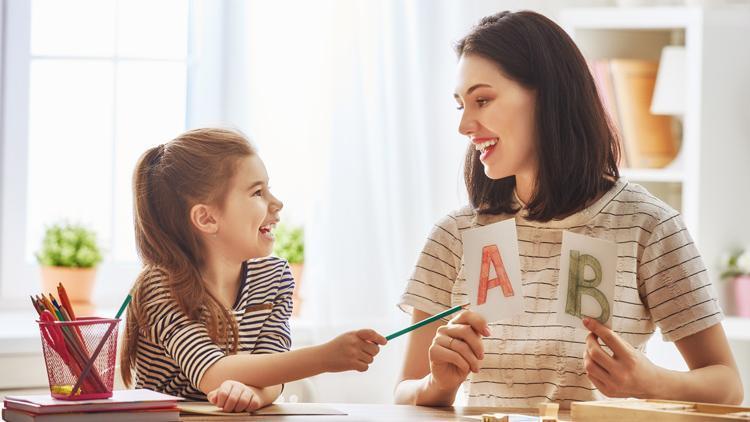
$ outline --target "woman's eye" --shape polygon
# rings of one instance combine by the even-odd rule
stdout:
[[[262,196],[262,190],[258,190],[254,192],[253,192],[252,196]]]
[[[457,111],[458,109],[459,111],[464,109],[464,106],[462,105],[457,105],[456,107]]]
[[[476,101],[476,102],[480,108],[481,107],[485,105],[490,101],[484,98],[478,98]]]

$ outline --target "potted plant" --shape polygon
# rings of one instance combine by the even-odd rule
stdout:
[[[302,227],[283,224],[279,224],[274,231],[275,238],[274,251],[274,255],[284,259],[289,263],[292,274],[295,280],[295,286],[293,294],[293,316],[299,316],[302,300],[299,293],[301,288],[304,262],[304,232]]]
[[[66,223],[58,223],[50,226],[46,229],[41,249],[36,253],[37,260],[41,266],[42,286],[44,292],[57,294],[57,285],[62,282],[71,302],[90,304],[96,270],[96,266],[102,261],[102,255],[94,232],[81,225]]]
[[[750,317],[750,250],[737,249],[725,256],[722,260],[722,269],[721,278],[729,282],[729,296],[733,298],[734,312],[737,316]]]

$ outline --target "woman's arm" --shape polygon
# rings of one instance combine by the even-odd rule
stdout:
[[[350,370],[366,371],[379,351],[378,345],[386,344],[385,338],[372,330],[365,329],[343,334],[324,344],[273,354],[239,354],[225,356],[210,366],[201,379],[199,389],[205,393],[215,390],[226,380],[235,380],[247,385],[259,387],[269,387],[327,372],[338,372]]]
[[[608,397],[632,397],[733,404],[740,404],[743,399],[743,389],[736,365],[722,326],[718,324],[674,342],[691,369],[687,372],[670,370],[655,365],[641,353],[608,328],[591,319],[585,319],[584,324],[591,332],[586,341],[587,345],[584,357],[584,364],[589,377],[598,389]],[[613,351],[612,355],[604,351],[598,343],[599,338]]]
[[[440,320],[412,332],[409,337],[402,373],[394,393],[396,403],[432,406],[449,406],[453,404],[458,389],[470,371],[478,372],[479,360],[483,358],[483,349],[480,334],[489,335],[489,329],[483,319],[478,314],[464,311],[454,318],[445,326]],[[415,323],[431,316],[426,313],[415,309],[411,320]]]

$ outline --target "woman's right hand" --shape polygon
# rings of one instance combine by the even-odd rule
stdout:
[[[388,342],[384,337],[373,330],[369,329],[364,329],[356,331],[347,332],[322,345],[321,346],[321,357],[323,361],[323,367],[326,372],[340,372],[350,370],[356,370],[360,372],[366,371],[379,351],[379,345],[384,345]]]
[[[484,318],[476,312],[468,311],[463,311],[449,321],[447,325],[439,327],[431,345],[429,349],[429,358],[432,383],[440,389],[455,389],[466,379],[470,371],[479,372],[479,363],[484,357],[482,338],[490,335],[489,328]]]

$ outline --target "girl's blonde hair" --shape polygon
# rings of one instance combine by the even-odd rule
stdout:
[[[149,149],[139,159],[133,175],[134,217],[136,247],[144,266],[134,285],[133,298],[128,310],[121,354],[121,375],[126,386],[130,386],[138,348],[138,333],[148,329],[142,305],[149,293],[138,287],[156,270],[167,274],[167,282],[174,300],[189,319],[205,323],[212,340],[223,346],[228,353],[236,353],[238,345],[238,328],[235,319],[204,286],[199,270],[204,264],[204,247],[190,220],[189,212],[193,205],[200,203],[222,206],[240,159],[256,153],[249,142],[241,133],[225,129],[206,128],[191,130],[166,143]]]

